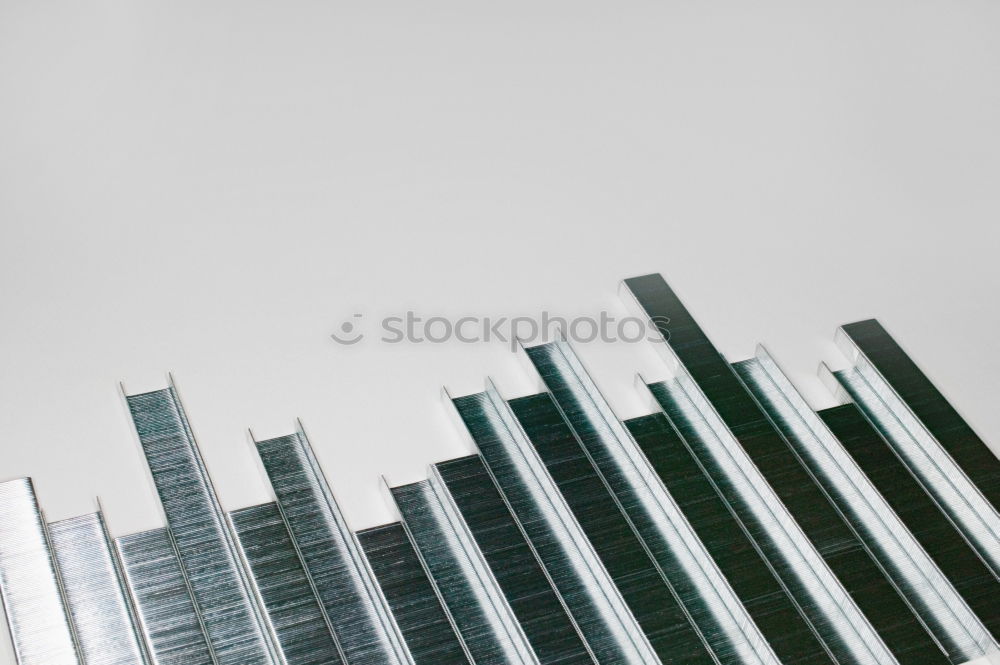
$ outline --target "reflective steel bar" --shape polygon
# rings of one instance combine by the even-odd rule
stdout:
[[[489,470],[561,597],[600,663],[660,663],[655,653],[558,489],[509,407],[490,381],[485,392],[451,400],[476,444]]]
[[[60,587],[44,524],[30,478],[21,478],[0,483],[0,591],[18,665],[82,665]]]
[[[915,538],[816,413],[812,410],[764,348],[759,346],[755,358],[733,364],[734,369],[762,407],[860,537],[864,544],[890,576],[956,665],[986,655],[995,647],[989,632]]]
[[[387,600],[416,665],[438,665],[442,663],[457,665],[470,663],[467,653],[427,574],[402,525],[398,522],[362,530],[356,534],[383,594]]]
[[[218,665],[206,639],[203,627],[194,606],[184,574],[167,530],[162,528],[119,537],[115,542],[129,592],[134,602],[138,619],[149,648],[149,654],[154,665]]]
[[[1000,513],[997,508],[996,488],[1000,486],[1000,475],[993,470],[998,461],[947,402],[875,321],[848,325],[838,331],[837,340],[854,367],[833,374],[840,385],[893,447],[898,455],[961,530],[996,574],[1000,577]],[[869,358],[868,353],[881,359],[881,369],[892,372],[898,384],[905,387],[908,403]],[[919,408],[926,422],[911,407],[910,403]],[[934,424],[937,436],[929,429],[926,421]],[[858,346],[858,340],[866,342],[864,347]],[[950,442],[946,447],[940,439]]]
[[[717,659],[724,663],[778,663],[778,658],[751,618],[720,570],[626,428],[621,424],[568,344],[560,341],[524,349],[530,360],[605,481],[615,494],[663,573],[681,599],[690,616]]]
[[[922,664],[949,661],[886,576],[754,400],[672,290],[658,274],[625,280],[626,294],[659,329],[665,342],[655,345],[676,367],[676,380],[652,385],[654,395],[706,469],[757,544],[776,565],[784,584],[791,589],[834,654],[846,662],[880,665],[891,662]]]
[[[449,614],[475,665],[538,665],[538,661],[511,608],[440,478],[433,467],[428,480],[391,488],[391,495],[402,517],[404,526],[444,607]]]
[[[254,442],[274,491],[283,517],[301,558],[310,583],[336,639],[348,663],[380,663],[403,665],[411,662],[411,657],[354,536],[342,515],[304,433],[300,431],[288,435]]]
[[[218,665],[273,665],[281,662],[268,633],[245,572],[236,554],[236,545],[174,388],[127,396],[127,402],[165,514],[172,539]]]
[[[50,538],[71,619],[75,630],[82,657],[86,665],[148,665],[147,651],[122,578],[101,514],[94,513],[49,523]]]
[[[307,577],[277,505],[272,502],[231,511],[230,516],[242,555],[251,573],[251,580],[262,602],[269,622],[287,665],[340,665],[344,662]]]

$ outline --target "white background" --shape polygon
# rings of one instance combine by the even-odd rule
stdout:
[[[623,314],[615,289],[622,277],[661,271],[730,360],[744,359],[763,340],[816,407],[832,403],[814,373],[820,359],[844,366],[831,340],[837,324],[878,316],[985,438],[1000,442],[997,223],[1000,212],[1000,4],[987,0],[659,3],[527,2],[5,2],[0,15],[0,478],[32,475],[49,520],[89,511],[100,494],[115,535],[158,526],[162,521],[118,389],[119,380],[131,392],[162,387],[172,371],[227,510],[269,498],[246,437],[285,434],[301,416],[351,524],[360,529],[392,518],[377,489],[379,473],[396,483],[422,478],[426,464],[470,451],[441,408],[439,389],[472,393],[490,373],[509,397],[532,391],[536,383],[503,344],[384,345],[370,338],[353,348],[335,345],[327,335],[357,312],[373,327],[378,317],[411,309],[427,315]],[[633,375],[662,378],[664,369],[647,345],[588,345],[577,348],[622,417],[643,413]]]

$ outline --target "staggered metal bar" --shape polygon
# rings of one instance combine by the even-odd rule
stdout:
[[[149,648],[149,654],[153,665],[219,665],[205,636],[204,627],[192,601],[188,584],[167,529],[161,528],[116,538],[116,546],[129,592],[134,602],[139,623]]]
[[[607,484],[614,491],[664,575],[675,590],[716,658],[723,663],[778,663],[777,656],[750,618],[725,578],[625,427],[621,424],[567,343],[559,341],[526,349],[527,354],[568,422],[575,432]]]
[[[995,652],[1000,640],[1000,582],[939,507],[853,403],[819,411],[821,418],[899,517],[905,528],[920,544],[993,637]]]
[[[818,416],[808,405],[764,348],[759,347],[755,358],[734,364],[736,372],[847,520],[862,537],[862,541],[903,594],[955,664],[984,656],[995,646],[987,630],[911,533]]]
[[[769,563],[756,549],[727,504],[720,496],[665,415],[660,412],[628,420],[625,424],[660,478],[677,501],[681,509],[754,621],[783,663],[835,663],[811,624],[775,576]]]
[[[402,525],[397,522],[360,531],[357,535],[371,568],[399,626],[414,661],[418,665],[436,665],[442,663],[460,665],[469,663],[468,654],[424,569]]]
[[[50,523],[49,528],[50,538],[72,623],[74,627],[83,662],[87,665],[149,665],[147,650],[129,599],[118,563],[100,513],[94,513]]]
[[[510,406],[566,502],[662,663],[716,663],[679,599],[674,593],[616,497],[608,487],[548,393],[511,400]]]
[[[248,580],[238,558],[234,537],[229,527],[173,386],[165,389],[126,397],[128,405],[167,520],[169,531],[215,658],[219,665],[274,665],[282,662],[272,643]]]
[[[232,511],[230,516],[242,555],[250,570],[252,582],[265,609],[268,620],[287,665],[341,665],[344,661],[323,614],[277,505],[272,502]]]
[[[998,506],[1000,475],[995,469],[1000,464],[975,434],[877,322],[867,321],[843,327],[836,338],[854,366],[834,374],[839,384],[889,442],[902,460],[961,530],[996,574],[1000,576],[1000,513]],[[883,371],[894,377],[894,384],[888,381]],[[870,357],[880,360],[878,368]],[[905,392],[897,393],[896,384]]]
[[[510,408],[490,381],[485,392],[454,399],[453,403],[472,436],[487,466],[552,582],[599,663],[659,663],[656,655],[574,516],[520,426]]]
[[[394,665],[404,665],[412,661],[385,600],[382,596],[358,544],[342,515],[304,433],[299,431],[292,434],[256,442],[256,447],[269,478],[283,517],[301,558],[310,584],[320,601],[320,606],[347,662],[351,664],[384,663]]]
[[[20,665],[82,665],[60,587],[44,524],[30,478],[21,478],[0,483],[0,593],[11,634],[15,655]]]
[[[807,599],[814,613],[813,625],[828,627],[825,639],[830,650],[847,662],[881,664],[948,662],[946,657],[825,494],[793,454],[788,445],[661,276],[651,275],[625,280],[626,291],[661,332],[666,343],[657,345],[677,363],[677,381],[657,385],[654,394],[670,417],[700,431],[684,439],[705,462],[712,462],[711,475],[754,539],[769,557],[783,562],[784,584],[798,589],[797,597]],[[699,440],[711,443],[698,453]]]
[[[485,391],[447,400],[479,453],[433,464],[426,480],[385,489],[401,520],[352,533],[303,430],[254,443],[277,501],[224,513],[174,387],[126,397],[168,526],[112,540],[100,512],[45,524],[29,478],[0,482],[0,591],[18,665],[802,665],[964,665],[969,658],[1000,659],[1000,463],[877,321],[854,322],[837,333],[852,366],[822,375],[846,404],[815,412],[762,346],[752,359],[729,364],[660,275],[626,279],[625,294],[660,333],[659,349],[673,371],[671,379],[647,385],[655,412],[620,421],[568,343],[560,341],[522,349],[548,392],[506,401],[489,379]]]
[[[473,662],[479,665],[538,665],[538,661],[512,610],[434,467],[427,480],[391,488],[391,495],[403,519],[403,524],[439,597],[455,626]]]

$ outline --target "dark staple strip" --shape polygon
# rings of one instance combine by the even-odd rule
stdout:
[[[340,665],[343,661],[306,575],[277,505],[271,502],[234,511],[230,513],[241,551],[250,569],[252,580],[258,592],[287,665]]]
[[[479,456],[470,456],[437,464],[435,468],[453,500],[537,658],[540,665],[593,665],[593,659],[518,526]]]
[[[664,414],[657,413],[624,421],[626,425],[722,570],[752,617],[772,646],[784,665],[800,663],[835,663],[823,644],[787,593],[696,462]]]
[[[488,469],[560,596],[600,664],[659,665],[659,660],[625,604],[607,571],[594,552],[555,484],[549,476],[508,405],[490,381],[486,392],[453,399],[453,403],[476,444]]]
[[[235,539],[230,531],[185,415],[173,387],[127,397],[128,405],[188,583],[218,665],[274,665],[277,657],[236,552]]]
[[[953,662],[957,664],[976,659],[992,651],[995,645],[988,632],[943,573],[850,456],[835,436],[799,393],[764,347],[759,347],[754,358],[732,364],[735,370],[761,406],[857,534],[872,556],[876,559]]]
[[[211,653],[168,532],[162,528],[121,537],[116,542],[127,584],[135,604],[140,624],[150,649],[150,655],[155,665],[217,665]]]
[[[1000,460],[955,409],[877,320],[871,319],[844,325],[842,330],[887,382],[907,406],[975,484],[996,510],[1000,511]]]
[[[327,620],[348,663],[404,665],[410,659],[387,606],[368,568],[355,537],[348,527],[309,443],[302,431],[255,443],[273,488],[284,519]]]
[[[708,400],[722,421],[765,478],[897,660],[902,664],[926,665],[949,662],[897,591],[823,492],[793,454],[779,432],[770,422],[724,358],[715,348],[673,291],[658,273],[626,280],[625,284],[638,304],[655,324],[692,381]],[[752,512],[741,508],[742,502],[725,480],[720,478],[717,483],[759,546],[768,538]],[[654,394],[670,416],[671,401],[662,386],[651,386]],[[691,437],[686,437],[688,445],[698,445]],[[839,646],[828,641],[828,646],[836,650]]]
[[[818,412],[820,416],[911,532],[990,632],[995,642],[1000,643],[1000,582],[923,488],[854,404],[847,404]]]
[[[416,665],[456,665],[469,663],[465,650],[440,602],[415,550],[402,525],[397,522],[360,531],[356,535],[401,631]]]
[[[648,550],[663,577],[674,591],[714,658],[723,663],[775,663],[777,657],[684,516],[674,498],[665,487],[626,428],[619,421],[568,344],[560,341],[527,348],[526,352],[563,415]]]
[[[599,475],[548,393],[510,400],[510,405],[548,470],[652,646],[663,663],[710,663],[714,661],[681,605],[665,581],[612,494]]]
[[[440,477],[432,466],[430,477],[426,480],[391,488],[391,495],[403,519],[403,524],[442,603],[448,612],[475,665],[537,665],[538,661],[519,626],[497,583],[478,550],[447,491],[441,485]]]

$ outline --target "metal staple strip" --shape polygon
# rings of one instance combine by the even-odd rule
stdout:
[[[344,661],[313,591],[277,505],[271,502],[231,511],[230,516],[241,552],[280,648],[288,665],[341,665]]]
[[[659,660],[587,538],[512,412],[490,380],[485,392],[452,400],[464,421],[497,483],[530,540],[537,542],[536,553],[596,656],[599,663],[640,663],[659,664]]]
[[[845,515],[852,516],[861,532],[862,540],[895,580],[898,587],[930,630],[947,649],[953,662],[963,662],[977,658],[993,650],[995,646],[987,630],[958,593],[821,419],[808,405],[764,348],[760,345],[754,359],[734,364],[734,368],[771,418],[793,446],[835,503],[841,506]]]
[[[416,665],[467,665],[471,663],[465,645],[458,635],[452,619],[443,606],[437,592],[403,526],[398,522],[357,531],[357,537],[381,590],[391,609]]]
[[[413,662],[385,600],[382,596],[354,535],[344,519],[307,439],[301,429],[293,434],[254,442],[268,475],[282,515],[301,558],[306,572],[334,635],[348,662],[402,665]]]
[[[134,603],[140,627],[146,640],[153,665],[217,665],[206,639],[200,619],[196,612],[191,596],[172,542],[165,527],[120,537],[115,540],[115,545],[129,593]]]
[[[82,658],[86,665],[148,665],[146,650],[141,632],[128,600],[101,514],[94,513],[49,523],[50,537],[71,620],[74,626]]]
[[[670,574],[672,584],[690,587],[696,598],[688,598],[686,603],[694,621],[718,658],[741,663],[778,664],[779,660],[744,608],[742,604],[628,431],[617,418],[569,345],[563,340],[525,349],[527,354],[569,422],[594,458],[606,458],[599,468],[612,465],[624,484],[612,483],[632,497],[649,522],[649,528],[643,529],[641,535],[661,565],[680,566]]]
[[[972,543],[996,574],[1000,577],[1000,513],[983,495],[979,488],[932,435],[891,386],[854,344],[848,335],[838,330],[837,340],[843,351],[853,362],[853,368],[833,373],[839,384],[892,445],[899,456]]]
[[[21,478],[0,483],[0,591],[18,665],[82,665],[51,551],[45,527],[30,478]]]
[[[430,477],[426,480],[389,489],[402,518],[402,522],[445,608],[448,612],[475,665],[538,665],[538,661],[497,583],[435,470],[432,466]]]
[[[170,534],[213,653],[219,665],[274,665],[283,663],[280,653],[275,647],[236,550],[235,540],[221,507],[174,387],[126,397],[167,521]]]

